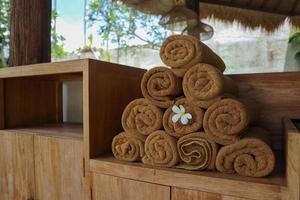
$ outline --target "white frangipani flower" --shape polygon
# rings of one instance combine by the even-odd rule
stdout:
[[[172,122],[175,123],[180,119],[180,121],[183,125],[187,125],[189,120],[192,119],[192,115],[190,113],[186,113],[185,110],[185,108],[181,105],[179,105],[179,107],[176,105],[175,104],[172,108],[172,110],[175,114],[172,118]]]

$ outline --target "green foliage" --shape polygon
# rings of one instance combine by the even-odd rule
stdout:
[[[291,44],[293,44],[300,45],[300,32],[296,32],[294,33],[289,37],[289,41],[287,41]],[[300,51],[299,51],[294,55],[294,59],[298,61],[299,63],[300,61]]]
[[[64,45],[65,38],[61,35],[57,34],[55,25],[54,25],[56,20],[58,16],[58,15],[57,11],[52,11],[52,16],[51,14],[52,19],[51,36],[51,57],[54,59],[61,59],[66,58],[69,54],[68,52],[64,50]]]
[[[5,53],[6,50],[6,52],[8,51],[9,39],[9,13],[10,1],[8,0],[0,0],[0,67],[3,67],[7,66],[8,59]]]
[[[287,42],[292,43],[296,43],[300,44],[300,32],[297,32],[293,34],[289,37],[289,41]]]
[[[99,27],[98,34],[101,38],[103,42],[103,45],[110,43],[111,44],[117,44],[117,48],[124,48],[130,46],[134,43],[149,45],[153,48],[159,48],[159,44],[164,40],[167,35],[167,31],[162,28],[158,25],[158,17],[145,14],[134,10],[116,1],[112,0],[92,0],[89,5],[88,12],[88,19],[87,21],[89,26],[93,26],[95,25]]]

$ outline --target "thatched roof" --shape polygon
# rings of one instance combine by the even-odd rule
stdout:
[[[296,27],[300,27],[300,0],[200,0],[200,14],[201,18],[205,18],[209,17],[217,19],[223,21],[227,22],[231,22],[235,21],[240,23],[243,26],[247,28],[253,28],[260,27],[266,31],[271,32],[277,29],[286,19],[289,20],[292,25]],[[172,8],[180,3],[181,4],[185,2],[185,0],[121,0],[121,1],[145,12],[156,14],[163,14],[167,12]]]
[[[211,17],[222,21],[229,22],[237,21],[242,25],[247,28],[253,28],[260,27],[265,30],[269,32],[276,30],[286,19],[290,21],[291,25],[296,27],[300,27],[300,2],[297,0],[245,0],[222,0],[218,1],[214,0],[202,0],[200,6],[200,14],[202,18]]]

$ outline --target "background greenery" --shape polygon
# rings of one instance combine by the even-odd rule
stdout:
[[[0,0],[0,67],[4,67],[7,66],[8,58],[8,54],[9,36],[9,9],[10,5],[9,0]]]
[[[56,21],[59,16],[57,11],[55,10],[52,11],[51,20],[51,55],[52,59],[61,59],[66,58],[69,54],[64,48],[64,43],[65,39],[64,36],[61,35],[56,32]]]
[[[87,23],[89,27],[95,26],[98,27],[97,33],[103,43],[102,45],[108,50],[109,45],[115,45],[118,50],[122,49],[126,51],[127,48],[136,44],[144,45],[151,48],[155,49],[159,49],[160,45],[165,38],[169,34],[168,31],[159,26],[158,23],[159,18],[156,16],[145,14],[134,10],[116,1],[112,0],[92,0],[89,4],[87,12]]]

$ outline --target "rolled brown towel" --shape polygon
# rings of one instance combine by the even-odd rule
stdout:
[[[183,79],[183,91],[185,95],[188,100],[193,102],[199,106],[202,106],[203,102],[207,101],[212,102],[217,98],[225,94],[238,94],[238,88],[236,84],[232,79],[227,76],[223,75],[220,71],[213,66],[208,64],[203,63],[199,63],[187,71]]]
[[[182,93],[182,80],[175,75],[171,70],[165,67],[156,67],[151,69],[145,73],[142,79],[141,85],[141,89],[143,96],[147,99],[153,104],[159,107],[163,108],[167,108],[173,104],[176,97],[181,95]]]
[[[145,155],[141,161],[145,164],[156,166],[165,167],[170,167],[174,166],[178,163],[179,159],[179,158],[176,145],[177,140],[166,133],[165,131],[160,130],[152,133],[147,137],[145,144]]]
[[[213,99],[205,100],[191,101],[193,100],[187,100],[188,102],[194,105],[204,109],[208,109],[211,105],[218,101],[222,100],[223,99],[229,98],[233,98],[234,96],[230,94],[224,94],[222,95],[217,97]]]
[[[195,132],[202,128],[203,122],[203,118],[204,114],[203,110],[199,107],[191,104],[187,102],[188,101],[184,98],[183,98],[176,101],[175,105],[172,106],[167,109],[164,114],[163,119],[163,125],[166,132],[172,136],[179,138],[180,137],[186,135],[190,133]],[[180,118],[177,117],[185,117],[188,113],[192,118],[188,120],[186,124],[182,123]],[[178,118],[176,122],[174,122],[172,118],[176,117]],[[184,111],[179,110],[180,108],[184,109]]]
[[[245,131],[249,124],[254,121],[258,118],[258,110],[255,101],[248,99],[238,99],[229,98],[218,101],[208,108],[204,115],[203,127],[208,136],[213,139],[217,143],[223,145],[227,145],[231,144],[235,142],[239,139],[239,135],[244,131]]]
[[[162,123],[163,111],[159,108],[153,105],[146,99],[136,99],[129,103],[125,109],[122,116],[122,125],[125,131],[134,131],[144,135],[148,135],[154,131],[162,128]]]
[[[267,134],[265,130],[258,128],[251,128],[245,136],[246,137],[235,143],[221,148],[217,156],[216,162],[216,166],[217,170],[223,173],[237,173],[242,176],[259,177],[263,177],[269,175],[274,170],[275,162],[275,157],[273,152],[267,143],[265,139]]]
[[[215,169],[215,165],[216,157],[218,150],[218,145],[212,140],[203,132],[195,132],[197,133],[192,133],[184,136],[179,139],[177,143],[177,147],[179,155],[181,159],[184,163],[179,165],[178,167],[190,170],[211,170]]]
[[[112,147],[112,151],[114,155],[118,160],[129,161],[137,161],[141,160],[144,155],[144,145],[146,138],[146,136],[137,133],[127,132],[121,132],[121,133],[117,135],[113,138]]]
[[[207,63],[217,67],[222,73],[225,69],[225,65],[221,58],[217,55],[208,47],[203,43],[196,38],[192,36],[186,35],[174,35],[167,38],[163,43],[160,49],[160,55],[161,59],[166,65],[170,66],[177,76],[183,77],[186,71],[191,67],[198,63]]]

